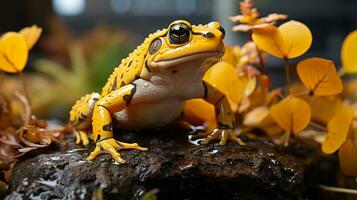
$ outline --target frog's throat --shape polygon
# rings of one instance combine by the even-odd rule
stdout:
[[[176,66],[179,64],[186,62],[198,60],[203,60],[208,58],[212,58],[214,57],[218,59],[222,57],[224,53],[223,51],[212,51],[208,52],[201,52],[197,53],[189,54],[182,56],[166,60],[162,60],[157,62],[154,61],[150,63],[150,66],[154,68],[169,68],[172,66]]]

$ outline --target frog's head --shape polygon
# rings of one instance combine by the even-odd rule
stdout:
[[[212,22],[206,25],[193,25],[187,21],[183,20],[178,20],[171,23],[160,35],[153,39],[149,47],[147,58],[147,64],[151,69],[156,70],[168,69],[175,66],[185,63],[196,63],[200,65],[206,64],[211,66],[220,60],[224,53],[224,47],[223,40],[225,32],[222,26],[217,22]]]

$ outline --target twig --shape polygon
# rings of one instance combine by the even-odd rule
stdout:
[[[264,61],[262,56],[262,52],[261,51],[255,43],[257,54],[258,54],[259,62],[260,69],[263,74],[267,74],[265,72],[265,66]]]
[[[344,188],[336,187],[329,186],[323,185],[319,185],[320,188],[327,191],[336,192],[342,193],[353,194],[357,195],[357,190],[353,189]]]
[[[22,71],[18,72],[20,79],[22,83],[23,91],[24,89],[24,94],[27,99],[28,102],[30,106],[30,110],[32,110],[31,107],[32,103],[31,105],[31,100],[29,94],[26,84],[26,82]]]
[[[345,72],[342,66],[338,71],[339,72],[337,72],[340,77],[344,76]]]
[[[325,132],[327,132],[327,128],[324,126],[316,122],[312,121],[310,121],[309,125],[311,125],[311,126],[316,128]]]
[[[287,57],[283,57],[285,67],[286,83],[286,90],[287,96],[290,95],[290,76],[291,66]]]

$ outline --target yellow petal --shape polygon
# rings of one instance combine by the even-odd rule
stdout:
[[[258,29],[253,31],[252,37],[253,41],[257,44],[259,48],[274,56],[281,58],[285,57],[290,58],[294,58],[299,56],[303,54],[310,48],[312,41],[312,36],[311,32],[307,26],[300,22],[294,21],[292,20],[283,24],[277,28],[273,26],[265,29]]]
[[[22,37],[17,33],[13,32],[9,32],[2,36],[0,40],[0,70],[1,70],[12,73],[16,73],[22,71],[26,64],[28,56],[28,51],[26,43]]]
[[[307,126],[310,121],[311,117],[311,110],[309,104],[307,103],[303,100],[302,99],[290,96],[284,99],[278,103],[272,106],[270,110],[270,113],[273,119],[276,121],[279,126],[287,132],[292,132],[296,134],[297,133],[301,131]]]
[[[352,109],[348,106],[344,106],[338,114],[330,120],[327,127],[328,131],[328,132],[324,141],[322,145],[322,148],[323,152],[328,153],[332,153],[334,152],[341,147],[341,146],[345,141],[349,132],[353,117],[353,113]]]
[[[332,95],[336,94],[341,93],[343,89],[343,85],[341,80],[339,76],[336,71],[335,66],[333,62],[329,60],[321,58],[310,58],[302,61],[298,63],[297,68],[297,72],[300,79],[306,87],[314,92],[318,96]]]
[[[341,53],[341,57],[344,71],[347,73],[356,73],[357,71],[357,58],[356,54],[357,50],[357,30],[351,32],[346,38],[343,43]]]
[[[34,25],[30,27],[26,27],[19,31],[19,33],[25,40],[29,51],[31,49],[38,40],[41,34],[42,31],[43,30],[35,25]]]
[[[216,64],[209,69],[205,75],[203,79],[203,80],[207,82],[226,95],[231,102],[239,103],[242,99],[245,88],[245,83],[241,80],[239,79],[235,69],[232,65],[227,62],[222,61]]]
[[[354,142],[350,140],[346,140],[342,145],[339,151],[339,156],[340,166],[343,173],[348,176],[357,176],[357,149],[356,144],[352,143]]]
[[[311,32],[308,27],[304,24],[300,22],[292,20],[283,24],[278,28],[281,33],[283,37],[283,41],[282,48],[281,50],[286,57],[291,58],[295,58],[305,53],[310,47],[312,43],[312,36]]]

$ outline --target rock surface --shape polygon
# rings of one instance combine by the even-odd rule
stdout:
[[[84,148],[74,144],[74,138],[67,138],[67,144],[57,144],[38,152],[31,153],[16,164],[10,184],[10,193],[6,199],[20,199],[26,197],[34,199],[94,199],[102,195],[106,199],[140,199],[146,191],[157,188],[159,191],[157,195],[159,200],[164,199],[297,199],[304,196],[304,190],[307,184],[322,180],[317,177],[307,177],[304,172],[312,173],[316,171],[334,176],[335,162],[328,163],[326,167],[318,168],[320,161],[315,161],[310,156],[317,152],[313,147],[299,144],[284,149],[264,139],[251,140],[244,138],[247,145],[240,146],[231,142],[224,146],[214,143],[199,146],[188,143],[186,134],[179,131],[160,131],[160,133],[125,134],[120,140],[137,142],[150,149],[145,152],[135,150],[129,151],[120,151],[127,164],[118,165],[107,155],[102,155],[93,161],[84,160],[94,145]],[[310,166],[315,163],[316,169]],[[315,154],[313,158],[321,158]]]

